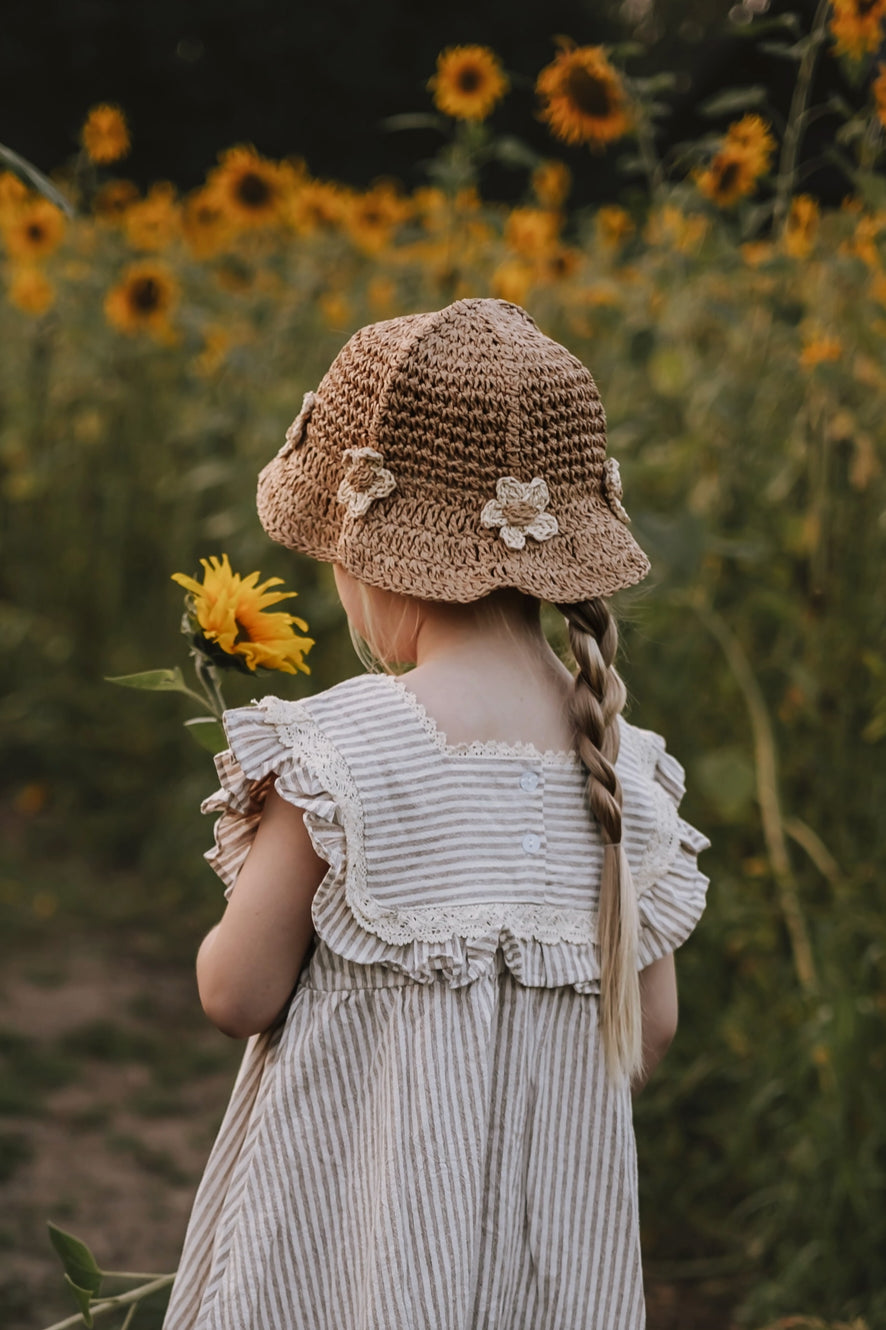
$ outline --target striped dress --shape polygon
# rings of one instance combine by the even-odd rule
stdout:
[[[271,698],[225,715],[230,748],[216,759],[222,786],[202,807],[221,814],[209,858],[230,892],[252,840],[270,783],[303,813],[313,846],[330,867],[313,900],[314,939],[287,1010],[272,1029],[249,1040],[230,1102],[196,1197],[164,1330],[641,1330],[645,1322],[638,1216],[637,1170],[630,1092],[607,1081],[598,1026],[599,956],[594,929],[603,844],[584,802],[585,773],[577,754],[493,741],[451,745],[401,678],[363,674],[299,703]],[[659,736],[622,721],[618,771],[624,791],[624,840],[640,904],[640,967],[678,948],[702,914],[707,883],[695,860],[708,841],[678,816],[684,773]]]

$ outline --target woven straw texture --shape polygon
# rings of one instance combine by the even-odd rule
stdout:
[[[525,310],[499,299],[461,300],[440,311],[405,316],[361,328],[344,346],[287,436],[287,443],[259,475],[258,510],[263,527],[274,540],[323,561],[337,562],[364,582],[425,599],[466,603],[507,585],[552,602],[570,602],[608,594],[641,581],[651,565],[625,524],[616,464],[606,460],[605,412],[592,376],[575,356],[542,333]]]

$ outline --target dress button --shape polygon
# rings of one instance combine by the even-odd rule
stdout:
[[[520,778],[520,782],[521,788],[525,791],[530,792],[535,790],[539,783],[539,775],[534,771],[528,770],[523,772]]]
[[[526,853],[533,854],[539,851],[541,843],[540,837],[536,834],[531,832],[525,834],[522,840],[522,847]]]

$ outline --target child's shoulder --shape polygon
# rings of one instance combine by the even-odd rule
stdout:
[[[306,721],[312,722],[321,728],[350,722],[357,723],[374,714],[382,704],[379,682],[383,676],[367,673],[345,679],[325,689],[298,699],[287,700],[274,696],[268,696],[253,704],[251,711],[261,710],[278,723],[287,721],[291,724]]]

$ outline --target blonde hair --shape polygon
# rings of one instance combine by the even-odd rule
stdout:
[[[639,916],[630,866],[622,842],[622,787],[615,769],[620,740],[618,717],[625,706],[626,688],[614,665],[618,642],[617,626],[605,600],[595,599],[555,606],[567,620],[570,647],[578,668],[569,708],[578,752],[587,772],[586,797],[589,809],[600,828],[604,848],[598,912],[598,938],[601,972],[600,1010],[604,1055],[609,1075],[617,1082],[638,1078],[643,1071],[642,1017],[638,968]],[[349,632],[357,656],[368,671],[392,673],[383,629],[375,618],[366,586],[358,582],[365,637],[357,633],[349,619]],[[510,623],[501,598],[492,592],[487,609]],[[399,628],[410,609],[417,609],[404,600]],[[523,595],[537,609],[539,599]]]
[[[618,718],[626,701],[626,689],[614,665],[618,642],[617,625],[604,599],[595,599],[556,606],[567,619],[570,646],[578,667],[571,704],[571,713],[580,757],[588,771],[586,798],[602,833],[604,849],[598,916],[598,935],[601,969],[600,1007],[604,1053],[609,1074],[616,1080],[633,1079],[643,1071],[642,1016],[638,969],[639,915],[630,866],[622,842],[622,788],[615,767],[620,741]]]

